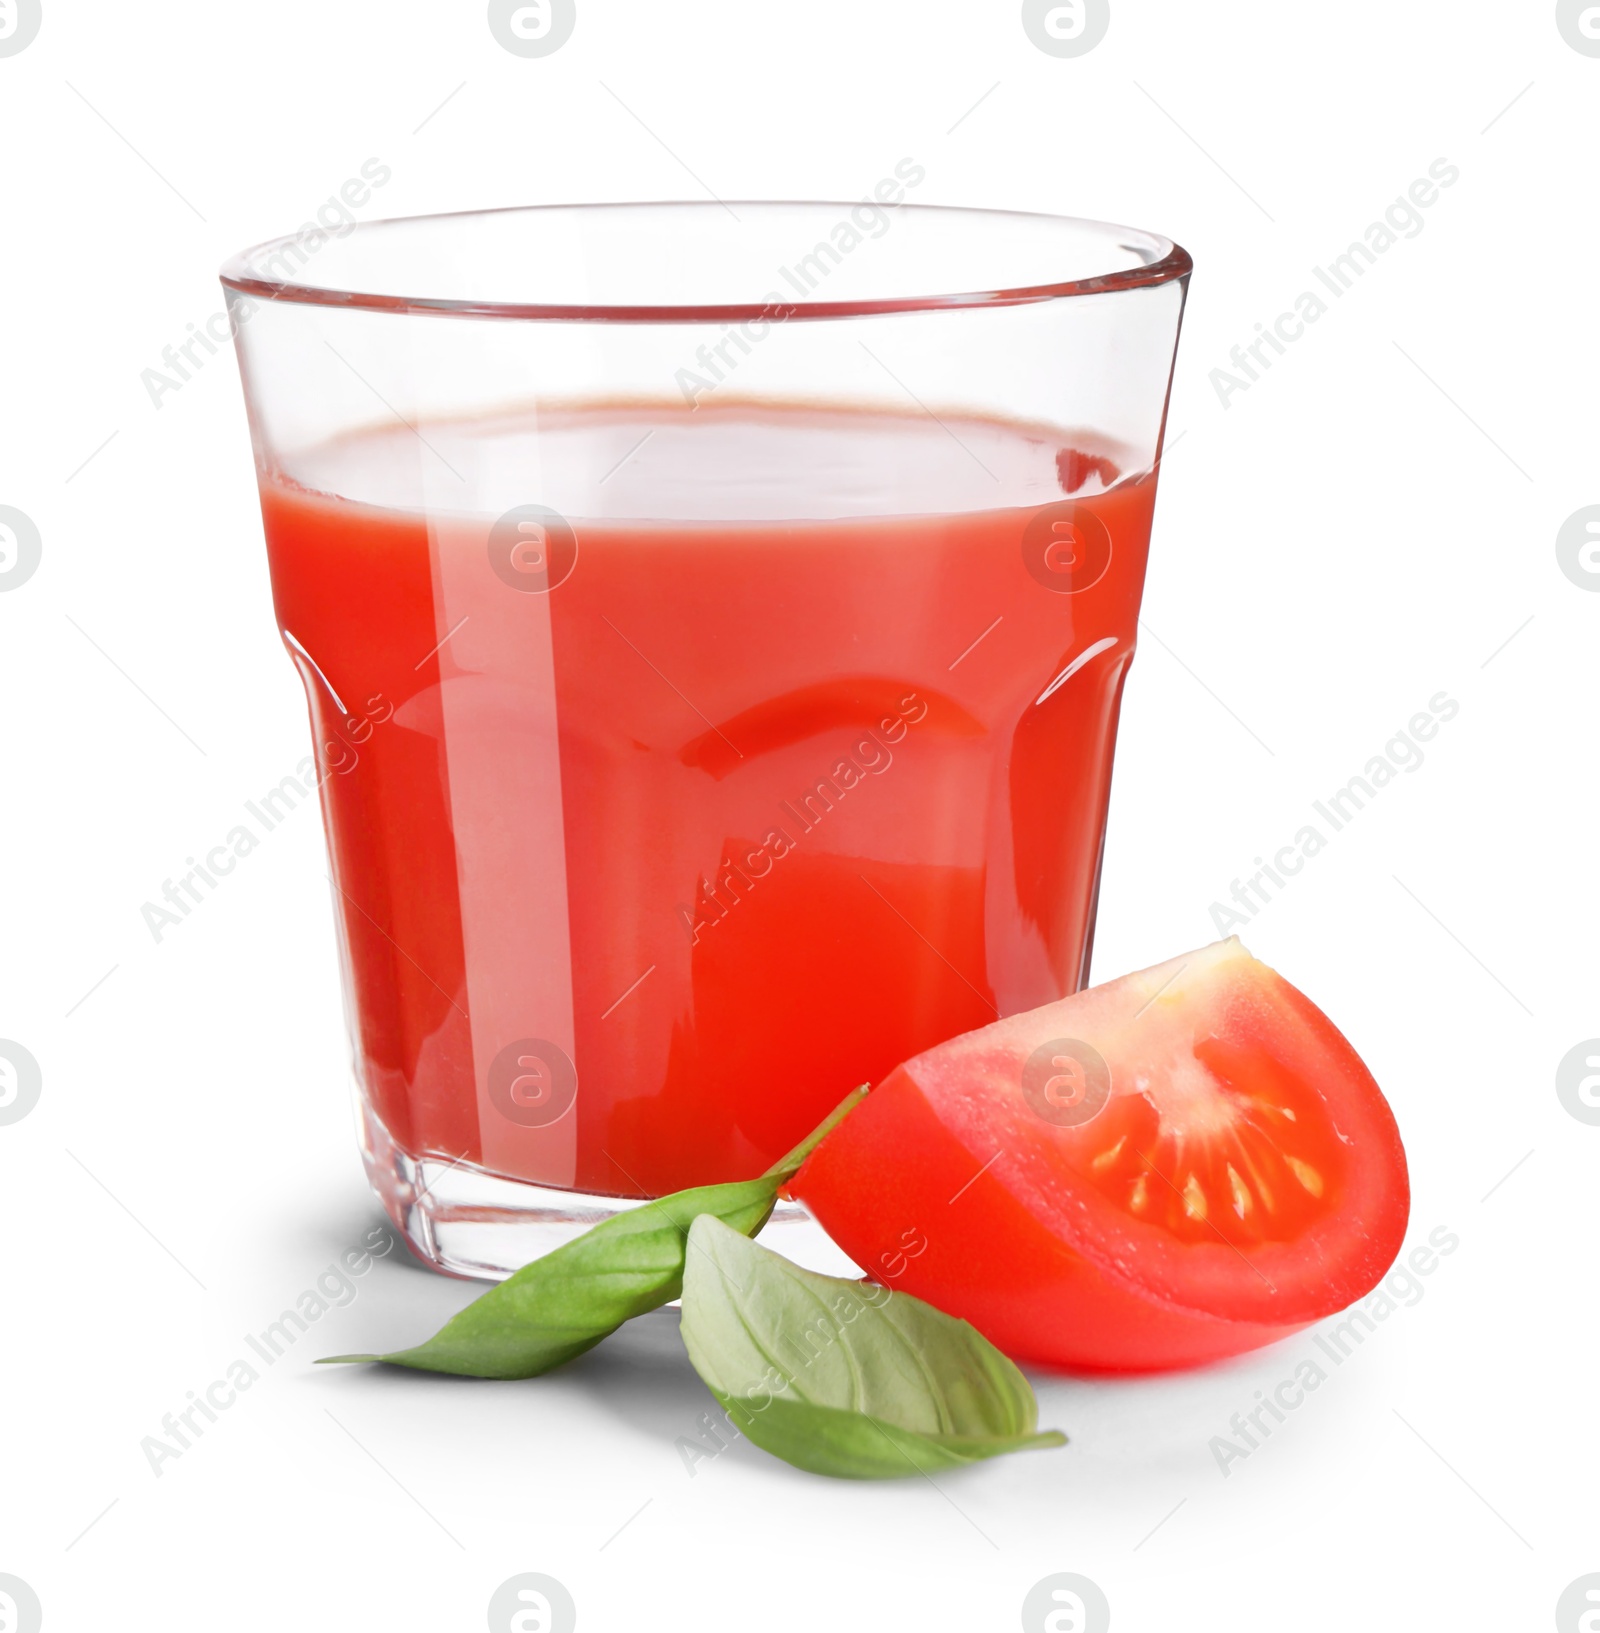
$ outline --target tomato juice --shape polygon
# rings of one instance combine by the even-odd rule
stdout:
[[[815,1125],[848,1089],[961,1032],[1077,991],[1086,974],[1119,701],[1134,643],[1156,479],[1114,443],[1035,425],[801,405],[601,403],[360,431],[285,458],[262,481],[276,615],[311,702],[321,777],[356,1067],[366,1107],[404,1152],[457,1158],[497,1174],[610,1197],[642,1196],[757,1173]]]

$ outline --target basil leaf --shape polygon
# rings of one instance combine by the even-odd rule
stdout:
[[[1037,1402],[1022,1372],[972,1327],[908,1295],[865,1282],[822,1276],[799,1268],[705,1215],[691,1228],[682,1307],[682,1334],[692,1362],[738,1429],[763,1449],[799,1467],[831,1476],[871,1479],[937,1472],[1008,1452],[1065,1443],[1059,1431],[1037,1432]]]
[[[687,1236],[697,1216],[716,1217],[731,1234],[755,1235],[769,1219],[779,1192],[815,1147],[867,1093],[863,1087],[853,1092],[808,1138],[757,1179],[681,1191],[605,1220],[579,1237],[526,1266],[467,1306],[424,1344],[387,1354],[357,1354],[324,1358],[324,1364],[380,1362],[422,1370],[496,1379],[519,1379],[540,1375],[588,1350],[627,1321],[681,1295]]]

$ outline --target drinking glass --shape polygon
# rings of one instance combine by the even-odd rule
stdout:
[[[903,162],[867,202],[654,204],[521,208],[311,229],[237,255],[222,272],[247,396],[278,626],[308,696],[316,755],[282,797],[319,797],[327,833],[364,1159],[374,1189],[419,1256],[456,1274],[500,1277],[611,1213],[685,1186],[753,1176],[801,1138],[850,1090],[954,1034],[1077,991],[1087,975],[1120,696],[1132,657],[1173,361],[1191,261],[1155,234],[1072,219],[909,203],[921,171]]]

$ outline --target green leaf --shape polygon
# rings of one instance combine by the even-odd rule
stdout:
[[[681,1331],[692,1362],[738,1429],[767,1451],[799,1467],[827,1475],[864,1479],[930,1474],[1012,1451],[1064,1444],[1059,1431],[1037,1432],[1037,1400],[1020,1370],[969,1325],[909,1296],[874,1284],[819,1275],[799,1268],[705,1215],[692,1225],[684,1284]]]
[[[855,1091],[805,1140],[759,1178],[678,1192],[608,1219],[577,1238],[524,1267],[453,1317],[434,1337],[417,1346],[383,1355],[361,1354],[325,1358],[324,1364],[380,1362],[416,1369],[486,1378],[517,1379],[540,1375],[588,1350],[630,1319],[680,1296],[689,1230],[698,1215],[716,1218],[732,1233],[755,1235],[771,1215],[780,1187],[792,1177],[810,1153],[867,1092],[864,1088]]]

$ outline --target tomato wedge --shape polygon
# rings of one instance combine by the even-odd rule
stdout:
[[[1146,1371],[1207,1362],[1265,1344],[1341,1309],[1376,1286],[1400,1250],[1410,1208],[1405,1155],[1391,1108],[1349,1042],[1307,998],[1232,939],[953,1039],[901,1065],[825,1140],[791,1187],[867,1274],[966,1319],[1012,1357],[1075,1371]]]

